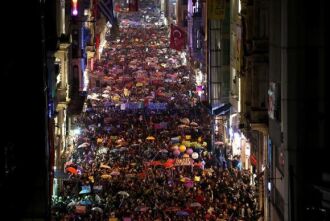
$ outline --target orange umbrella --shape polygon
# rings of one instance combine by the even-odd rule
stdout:
[[[155,140],[155,137],[151,136],[149,136],[145,139],[150,140]]]

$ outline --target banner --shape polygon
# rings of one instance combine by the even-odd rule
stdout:
[[[185,35],[187,35],[185,31],[179,28],[179,27],[172,24],[171,25],[170,42],[170,48],[180,51],[185,48],[186,44],[186,40],[187,36]]]
[[[208,0],[207,3],[207,15],[208,19],[213,20],[223,20],[225,16],[225,0]]]
[[[167,108],[167,103],[156,103],[150,102],[148,105],[148,109],[153,110],[166,110]]]
[[[126,103],[126,108],[132,110],[142,109],[143,107],[143,103],[141,102],[137,102],[139,103]]]
[[[193,159],[189,158],[184,158],[180,159],[176,159],[174,165],[177,166],[189,166],[193,165]]]

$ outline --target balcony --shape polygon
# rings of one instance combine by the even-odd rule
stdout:
[[[62,45],[62,43],[66,44],[70,44],[70,35],[66,34],[61,34],[60,38],[59,36],[59,41]]]
[[[262,108],[258,108],[252,107],[250,111],[249,110],[249,114],[250,120],[249,118],[250,123],[262,123],[267,124],[268,122],[268,114],[267,109]]]
[[[67,89],[65,88],[58,88],[57,91],[57,97],[56,95],[57,99],[57,103],[66,103],[67,101]]]
[[[85,100],[87,96],[83,93],[79,93],[75,92],[73,94],[68,107],[68,115],[71,116],[80,114],[82,112]]]

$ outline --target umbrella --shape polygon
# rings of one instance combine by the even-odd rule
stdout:
[[[112,176],[108,174],[105,174],[101,175],[101,178],[104,179],[110,179],[111,177]]]
[[[126,177],[131,178],[135,177],[137,175],[133,174],[126,174]]]
[[[192,203],[191,202],[190,207],[201,207],[202,205],[200,203],[196,202]]]
[[[178,125],[178,128],[189,128],[189,126],[184,124],[180,124],[182,125]]]
[[[87,199],[86,200],[82,200],[78,203],[81,205],[92,205],[92,201]]]
[[[164,130],[160,132],[160,134],[169,133],[169,131],[168,130]]]
[[[187,182],[191,181],[191,179],[187,177],[184,177],[180,178],[180,181],[183,182]]]
[[[82,205],[76,205],[75,210],[76,213],[81,214],[85,214],[86,212],[86,206]]]
[[[99,153],[97,154],[106,154],[108,150],[108,148],[104,147],[100,148],[99,148],[97,152]]]
[[[113,149],[109,151],[111,152],[109,153],[114,153],[120,150],[118,149]]]
[[[184,211],[179,211],[175,214],[178,216],[187,216],[190,214],[188,212]]]
[[[69,167],[65,169],[67,170],[65,171],[72,173],[73,174],[77,174],[78,173],[76,168],[70,167]]]
[[[117,194],[128,197],[130,195],[125,191],[119,191]]]
[[[87,194],[91,192],[91,190],[90,186],[86,185],[87,186],[82,186],[82,190],[78,193],[81,194]]]
[[[78,203],[74,201],[73,201],[69,203],[68,202],[67,207],[73,207],[77,205]]]
[[[198,125],[199,124],[195,122],[191,122],[190,125],[194,127],[197,127]]]
[[[136,206],[135,211],[144,212],[148,211],[149,209],[149,207],[137,207]]]
[[[93,186],[93,191],[96,192],[101,192],[103,188],[103,186],[101,185],[97,185]],[[102,174],[101,178],[103,176]],[[110,177],[111,177],[111,176],[110,175]],[[96,194],[96,196],[97,196],[97,195]]]
[[[111,169],[111,167],[107,165],[103,164],[101,164],[100,168]]]
[[[75,166],[75,163],[74,163],[70,161],[69,161],[65,163],[64,166],[65,168],[71,166]]]
[[[89,146],[90,144],[86,142],[81,144],[76,148],[84,148]]]
[[[180,208],[178,207],[169,207],[164,210],[170,212],[175,212],[180,211]]]
[[[94,207],[93,206],[92,211],[100,212],[98,213],[103,213],[103,210],[99,207]]]
[[[180,122],[185,124],[189,124],[190,122],[191,121],[187,118],[184,118],[180,119]]]
[[[124,151],[128,149],[127,147],[122,147],[118,150],[123,151]]]
[[[112,171],[110,174],[110,175],[115,176],[121,175],[120,174],[120,172],[118,171]]]
[[[149,165],[154,166],[159,166],[163,164],[159,161],[151,161],[149,164]]]
[[[173,163],[169,162],[166,162],[162,165],[166,168],[170,168],[173,167]]]
[[[192,181],[188,181],[186,182],[185,182],[184,186],[190,188],[194,186],[194,182]]]
[[[168,150],[164,149],[159,150],[160,153],[168,153]]]
[[[151,136],[149,136],[145,139],[148,140],[155,140],[155,137]]]

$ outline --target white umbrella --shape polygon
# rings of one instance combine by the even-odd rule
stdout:
[[[190,122],[189,118],[182,118],[181,120],[180,118],[180,122],[185,124],[189,124]]]
[[[125,191],[119,191],[117,194],[124,196],[129,197],[129,194]]]
[[[103,210],[99,207],[94,207],[93,206],[92,211],[100,212],[98,213],[103,213]]]
[[[100,168],[111,169],[111,167],[107,165],[101,164]]]
[[[79,145],[77,148],[84,148],[89,146],[90,144],[86,142],[84,143]]]
[[[97,154],[106,154],[108,152],[108,148],[104,147],[100,148],[99,148],[97,152],[99,153]]]
[[[78,202],[73,201],[69,203],[68,202],[67,207],[73,207],[79,204],[78,203]]]

